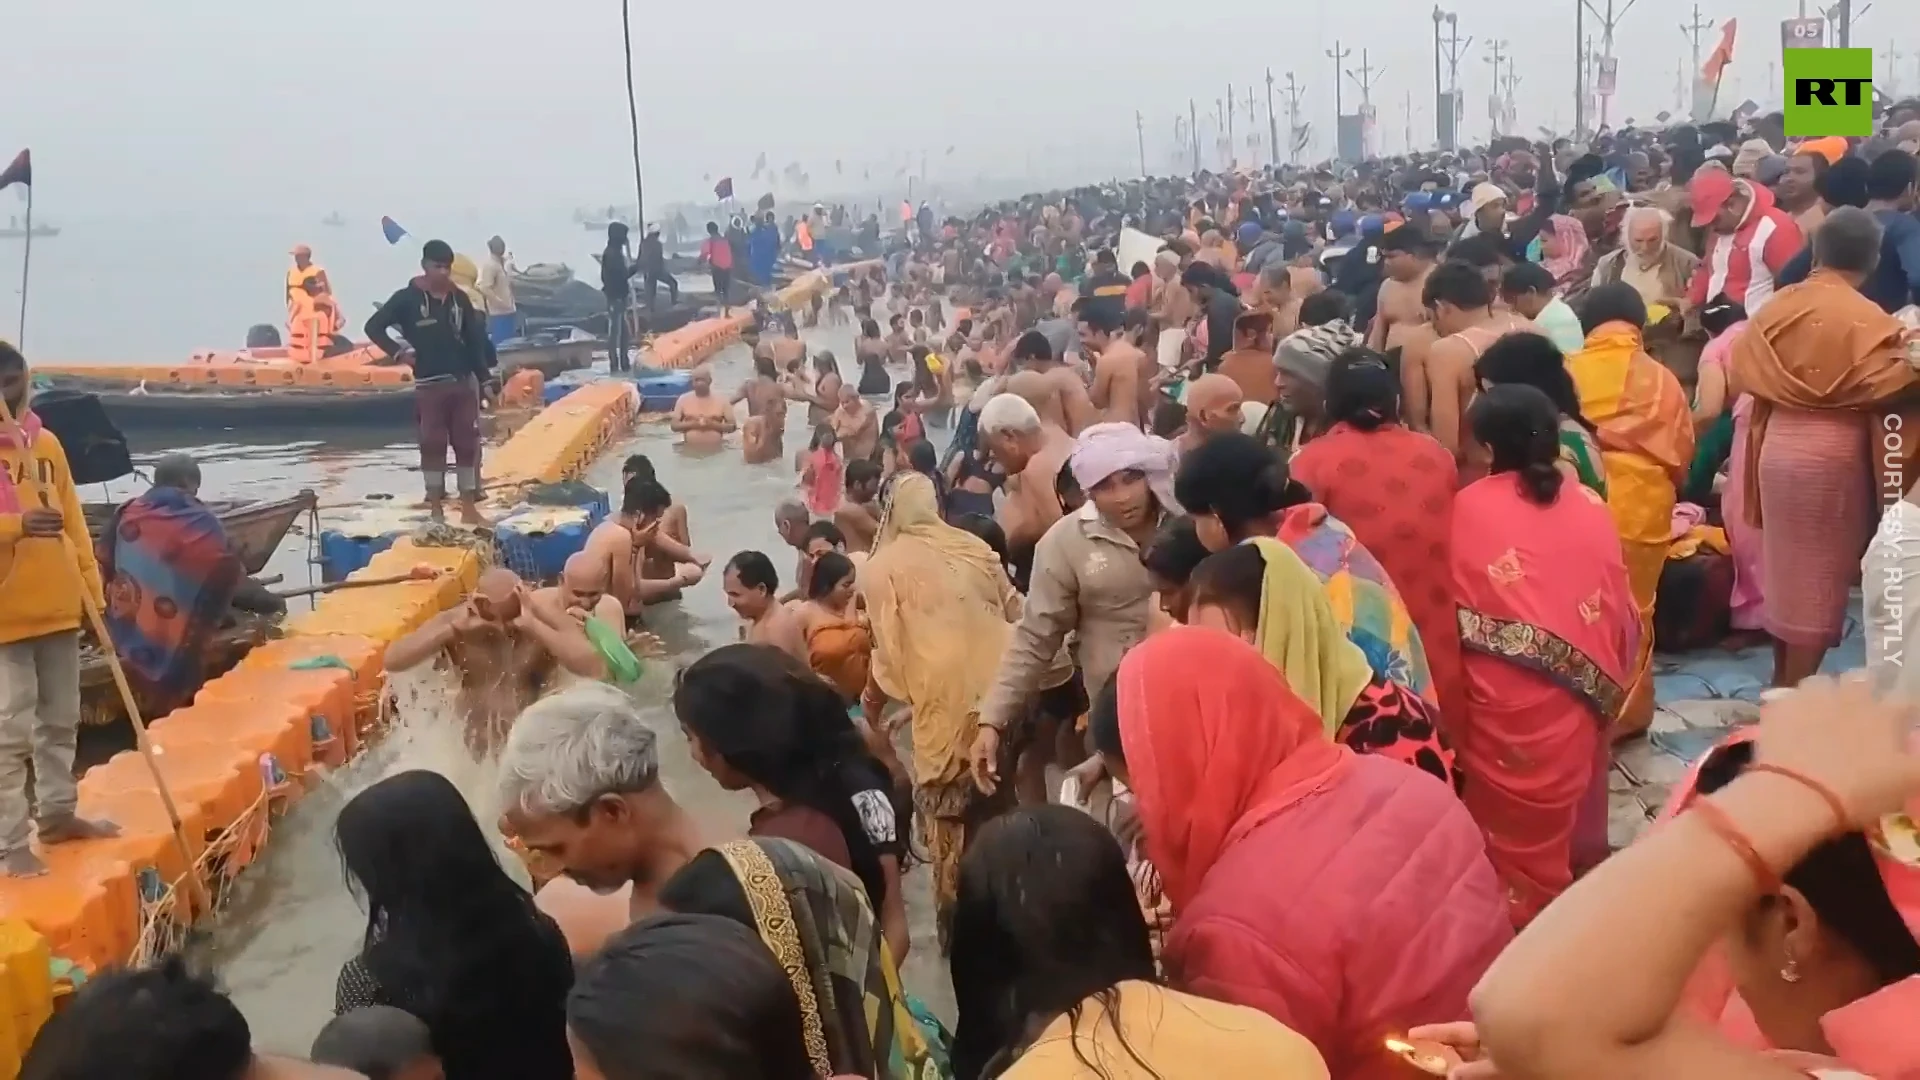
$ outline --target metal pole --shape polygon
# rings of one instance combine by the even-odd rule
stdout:
[[[1228,83],[1224,109],[1227,144],[1226,159],[1223,163],[1223,167],[1230,169],[1233,163],[1235,154],[1234,135],[1234,123],[1235,101],[1231,83]]]
[[[1444,149],[1441,124],[1440,101],[1442,90],[1442,62],[1440,29],[1445,17],[1444,13],[1437,4],[1433,10],[1434,94],[1436,144]]]
[[[1839,0],[1838,4],[1837,37],[1837,45],[1841,48],[1850,48],[1852,15],[1851,0]]]
[[[1140,174],[1144,179],[1148,174],[1144,139],[1144,118],[1142,113],[1136,109],[1136,128],[1139,151]]]
[[[1270,67],[1264,70],[1264,75],[1266,95],[1265,99],[1269,123],[1269,165],[1278,165],[1277,119],[1273,104],[1272,91],[1274,82]]]
[[[1193,98],[1189,100],[1189,132],[1191,141],[1193,174],[1197,176],[1201,169],[1201,164],[1197,122],[1197,107]]]
[[[1586,133],[1586,109],[1588,90],[1586,82],[1589,53],[1584,31],[1585,0],[1575,0],[1576,15],[1575,30],[1576,37],[1575,118],[1575,134],[1577,139],[1584,140]]]
[[[1343,62],[1351,54],[1349,50],[1342,47],[1340,42],[1337,38],[1332,49],[1325,54],[1335,62],[1335,97],[1336,119],[1334,131],[1335,155],[1338,159],[1340,149],[1339,140],[1339,126],[1343,113],[1343,99],[1342,88]]]
[[[626,88],[629,104],[633,167],[636,190],[636,226],[645,222],[641,158],[637,114],[637,103],[634,86],[632,52],[630,6],[630,0],[622,0],[622,22],[625,63]]]

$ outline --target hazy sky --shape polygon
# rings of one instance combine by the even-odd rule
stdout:
[[[0,157],[22,144],[34,148],[41,204],[52,214],[249,208],[392,213],[427,202],[484,209],[631,201],[619,0],[338,0],[294,6],[237,0],[166,4],[142,0],[3,0],[0,39],[9,45]],[[926,150],[933,178],[1036,173],[1057,180],[1137,171],[1134,110],[1145,114],[1149,167],[1161,172],[1172,159],[1175,117],[1193,96],[1205,116],[1233,84],[1244,147],[1246,89],[1270,68],[1307,86],[1302,111],[1320,133],[1331,131],[1333,62],[1323,55],[1336,39],[1384,70],[1374,90],[1383,147],[1404,147],[1403,100],[1413,93],[1415,144],[1432,141],[1433,50],[1430,0],[1241,0],[1156,4],[975,0],[918,14],[896,0],[739,1],[719,4],[636,4],[635,60],[649,200],[692,197],[727,173],[749,197],[764,185],[746,180],[757,152],[810,171],[815,190],[834,187],[836,158],[850,187],[870,168],[877,183]],[[1461,65],[1468,135],[1483,140],[1491,72],[1484,43],[1503,35],[1518,63],[1521,130],[1572,126],[1574,17],[1572,0],[1452,0],[1473,47]],[[1678,27],[1692,7],[1673,0],[1640,0],[1619,24],[1620,89],[1611,116],[1647,116],[1674,105],[1676,65],[1691,49]],[[1731,99],[1768,96],[1782,18],[1795,14],[1795,0],[1702,0],[1702,17],[1741,20]],[[1876,0],[1856,25],[1855,43],[1886,51],[1902,0]],[[1899,61],[1900,84],[1920,88],[1920,58]]]

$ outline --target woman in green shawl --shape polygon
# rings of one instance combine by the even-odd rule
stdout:
[[[663,885],[659,894],[662,905],[673,912],[724,915],[755,929],[790,978],[800,1003],[806,1049],[820,1077],[849,1075],[887,1080],[948,1080],[946,1032],[907,997],[860,880],[801,845],[772,837],[733,841],[700,853]]]
[[[1512,332],[1489,344],[1475,364],[1475,372],[1482,390],[1498,385],[1515,383],[1533,386],[1546,394],[1559,410],[1560,460],[1583,485],[1604,499],[1607,495],[1606,475],[1592,425],[1582,415],[1578,393],[1566,368],[1564,354],[1541,334]]]

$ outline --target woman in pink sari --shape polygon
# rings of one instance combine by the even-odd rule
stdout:
[[[1712,337],[1701,354],[1693,407],[1698,443],[1707,444],[1726,413],[1730,412],[1731,447],[1727,462],[1727,480],[1721,495],[1722,516],[1734,563],[1734,579],[1730,602],[1732,627],[1737,630],[1764,631],[1762,527],[1751,522],[1747,509],[1747,439],[1754,398],[1744,394],[1729,402],[1728,364],[1735,343],[1746,326],[1746,310],[1722,293],[1709,300],[1698,315],[1702,326]]]
[[[1605,504],[1558,470],[1558,412],[1545,394],[1528,385],[1496,385],[1476,400],[1468,413],[1469,427],[1492,461],[1491,473],[1460,492],[1453,521],[1452,564],[1459,605],[1466,714],[1447,723],[1462,768],[1472,779],[1462,798],[1487,836],[1490,857],[1507,888],[1513,922],[1522,927],[1570,884],[1575,874],[1606,857],[1606,730],[1623,706],[1639,625],[1618,538]]]

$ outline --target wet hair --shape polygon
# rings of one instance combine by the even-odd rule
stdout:
[[[745,550],[735,554],[725,565],[724,571],[732,571],[744,587],[764,589],[769,595],[777,593],[779,586],[778,574],[769,558],[762,552],[751,550]]]
[[[830,444],[837,444],[838,436],[830,424],[824,422],[816,425],[810,438],[809,449],[820,449]]]
[[[1015,341],[1012,351],[1012,360],[1017,361],[1052,361],[1055,357],[1051,343],[1044,333],[1037,330],[1028,330]]]
[[[652,480],[656,479],[655,469],[649,458],[643,454],[635,454],[629,456],[622,465],[622,476]]]
[[[832,520],[823,519],[810,523],[803,535],[803,545],[815,539],[825,539],[836,548],[846,546],[845,534]]]
[[[1626,322],[1637,330],[1646,326],[1647,310],[1645,300],[1634,286],[1625,282],[1614,282],[1595,287],[1587,293],[1580,306],[1579,315],[1583,331],[1590,334],[1598,327],[1609,322]]]
[[[1336,321],[1350,320],[1352,312],[1351,303],[1343,293],[1329,289],[1314,294],[1303,299],[1299,311],[1299,320],[1302,327],[1317,327]]]
[[[1013,811],[986,823],[961,859],[952,921],[951,964],[958,1018],[952,1059],[956,1076],[991,1075],[1025,1048],[1031,1022],[1064,1014],[1076,1031],[1086,999],[1097,998],[1103,1007],[1113,1038],[1139,1068],[1155,1076],[1119,1027],[1121,983],[1159,981],[1148,929],[1128,872],[1126,857],[1113,835],[1090,815],[1068,806],[1044,806]],[[1075,1034],[1069,1038],[1076,1059],[1095,1075],[1108,1076]]]
[[[1554,275],[1540,264],[1531,262],[1517,262],[1506,269],[1502,277],[1501,291],[1504,296],[1511,297],[1530,292],[1552,295],[1556,285]]]
[[[1485,308],[1491,305],[1493,297],[1486,280],[1474,265],[1450,256],[1447,261],[1440,263],[1429,273],[1423,286],[1422,305],[1431,309],[1444,302],[1461,309]]]
[[[1870,162],[1867,180],[1867,194],[1870,200],[1892,201],[1902,197],[1920,178],[1920,167],[1913,154],[1896,147],[1882,151]]]
[[[1517,332],[1503,335],[1490,344],[1475,362],[1474,368],[1477,381],[1490,386],[1517,384],[1532,386],[1546,395],[1561,415],[1571,417],[1592,433],[1596,429],[1582,414],[1577,389],[1565,366],[1565,356],[1549,338],[1534,332]]]
[[[1054,492],[1064,510],[1084,504],[1087,497],[1071,468],[1071,461],[1063,463],[1056,475],[1054,482]]]
[[[937,452],[931,443],[924,439],[917,439],[907,445],[905,455],[908,463],[913,470],[933,477],[938,471],[938,463]],[[944,484],[944,478],[940,478],[935,484]]]
[[[1890,898],[1870,844],[1862,832],[1854,831],[1822,841],[1781,877],[1784,883],[1802,894],[1824,928],[1840,939],[1871,969],[1882,988],[1920,974],[1920,946]],[[1699,766],[1696,794],[1705,796],[1725,788],[1753,763],[1754,743],[1745,741],[1714,748]],[[1777,896],[1764,896],[1757,902],[1764,906],[1777,902]]]
[[[1699,311],[1700,325],[1712,336],[1717,337],[1739,323],[1747,320],[1748,314],[1743,305],[1734,301],[1724,293],[1717,293]],[[1811,155],[1822,162],[1826,159],[1818,155]]]
[[[1190,517],[1180,516],[1164,522],[1158,529],[1141,557],[1143,565],[1155,576],[1165,581],[1183,587],[1187,585],[1195,568],[1210,555],[1198,537],[1194,522]]]
[[[1216,516],[1234,542],[1244,538],[1258,525],[1289,506],[1305,500],[1305,495],[1291,479],[1284,461],[1256,438],[1235,431],[1213,436],[1183,455],[1175,482],[1175,499],[1189,514]]]
[[[753,363],[756,374],[762,377],[777,379],[779,375],[779,368],[771,356],[767,355],[754,356]]]
[[[348,880],[368,913],[360,958],[384,1000],[425,1020],[437,1048],[461,1048],[469,1055],[510,1051],[512,1070],[535,1071],[541,1063],[567,1053],[558,1013],[573,974],[570,956],[552,921],[537,910],[532,896],[505,872],[463,795],[446,776],[427,770],[407,770],[379,781],[348,800],[337,817],[333,834]],[[466,1061],[448,1062],[456,1074]]]
[[[879,325],[874,319],[869,318],[862,321],[861,326],[861,332],[863,337],[870,338],[877,338],[881,336]]]
[[[385,1005],[373,1005],[350,1010],[335,1017],[320,1030],[308,1055],[310,1062],[350,1070],[370,1080],[390,1080],[415,1063],[435,1056],[429,1029],[423,1021],[402,1009]]]
[[[809,578],[808,599],[820,599],[825,597],[843,580],[854,574],[854,566],[847,556],[836,551],[823,553],[813,564]]]
[[[1110,305],[1088,304],[1078,310],[1079,321],[1099,333],[1112,334],[1120,330],[1124,322],[1122,313]]]
[[[1255,544],[1236,544],[1218,552],[1210,554],[1192,573],[1189,587],[1191,604],[1197,606],[1203,604],[1221,608],[1229,613],[1240,626],[1250,628],[1258,625],[1266,571],[1265,556]]]
[[[1155,403],[1150,420],[1150,428],[1153,434],[1164,439],[1171,439],[1178,435],[1187,422],[1187,411],[1183,404],[1163,398]]]
[[[1148,263],[1143,261],[1136,261],[1132,266],[1130,272],[1130,276],[1135,279],[1151,274],[1152,270]]]
[[[730,1080],[818,1080],[805,1047],[801,1009],[789,978],[755,931],[719,915],[668,914],[646,917],[615,934],[597,953],[583,961],[566,1005],[568,1027],[606,1080],[678,1080],[685,1077],[726,1077]]]
[[[85,982],[38,1032],[26,1054],[19,1076],[28,1080],[244,1080],[254,1064],[251,1033],[245,1016],[210,980],[192,973],[181,958],[170,955],[151,967],[111,971]]]
[[[628,480],[623,490],[621,512],[627,515],[664,513],[672,505],[672,497],[663,486],[651,479],[635,475]]]
[[[883,471],[880,463],[868,458],[860,458],[847,463],[844,472],[844,483],[847,490],[851,490],[881,479]]]
[[[851,720],[839,690],[777,647],[739,642],[709,652],[684,670],[674,689],[673,706],[679,721],[734,770],[784,803],[812,808],[832,821],[843,835],[854,871],[864,885],[874,910],[880,910],[887,894],[878,848],[866,828],[853,796],[869,790],[892,791],[890,774],[874,757]],[[909,836],[910,807],[905,820],[895,819],[896,837]]]
[[[1814,262],[1819,266],[1837,271],[1863,274],[1871,272],[1879,260],[1883,230],[1875,215],[1863,209],[1842,206],[1830,212],[1815,232],[1812,244]]]
[[[1541,507],[1554,504],[1565,478],[1559,467],[1558,415],[1552,401],[1537,388],[1523,384],[1502,384],[1477,396],[1466,412],[1466,422],[1476,440],[1490,449],[1492,457],[1489,474],[1517,473],[1524,496]]]
[[[1387,358],[1370,349],[1355,347],[1343,351],[1330,366],[1325,389],[1327,419],[1332,422],[1344,422],[1361,431],[1373,431],[1400,418],[1400,384],[1398,376]]]

